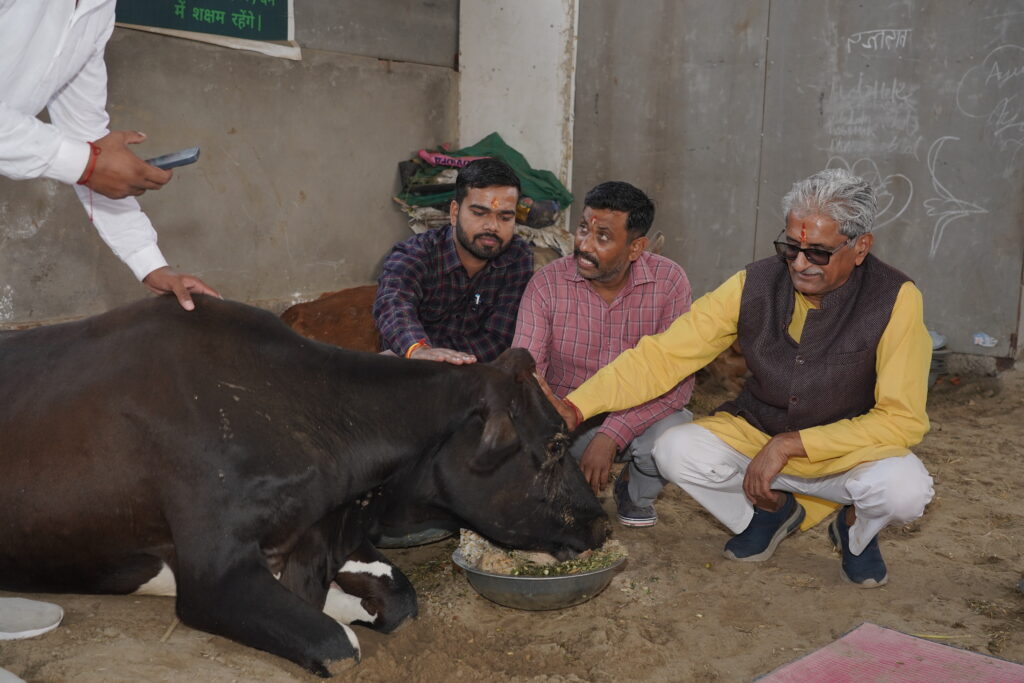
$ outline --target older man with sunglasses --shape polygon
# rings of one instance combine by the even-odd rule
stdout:
[[[549,396],[571,427],[591,415],[628,408],[656,397],[711,361],[738,338],[752,374],[739,396],[719,407],[715,415],[669,430],[656,442],[654,457],[662,476],[680,486],[735,534],[723,548],[728,559],[751,562],[769,560],[780,542],[802,525],[807,528],[841,505],[828,534],[842,554],[840,576],[864,589],[884,585],[889,577],[878,544],[878,533],[888,524],[905,524],[921,516],[933,495],[932,480],[921,461],[909,450],[927,433],[926,396],[931,343],[923,322],[922,294],[908,277],[870,254],[876,202],[870,185],[847,171],[829,168],[795,184],[782,201],[787,224],[774,243],[778,256],[754,262],[696,302],[662,334],[645,337],[561,401]]]

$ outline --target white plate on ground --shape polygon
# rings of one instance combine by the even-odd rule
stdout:
[[[57,604],[20,598],[0,598],[0,640],[9,640],[29,638],[43,634],[52,630],[60,624],[63,617],[63,610]]]
[[[6,669],[0,667],[0,683],[25,683],[24,679],[21,678],[15,675]]]

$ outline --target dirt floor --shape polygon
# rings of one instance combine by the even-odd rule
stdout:
[[[450,560],[454,540],[388,553],[408,574],[419,591],[420,618],[389,637],[358,628],[363,660],[344,677],[362,682],[475,681],[748,681],[829,643],[864,621],[1018,662],[1024,662],[1024,596],[1016,587],[1024,572],[1024,370],[1010,370],[997,377],[964,378],[957,385],[944,378],[934,389],[930,400],[931,432],[916,450],[935,477],[936,497],[919,523],[883,531],[882,548],[889,566],[890,584],[877,590],[862,590],[843,583],[823,526],[787,540],[771,561],[753,565],[726,561],[720,554],[727,532],[676,488],[669,487],[658,502],[660,521],[653,529],[633,530],[616,526],[615,536],[629,546],[630,558],[605,591],[586,604],[557,612],[524,612],[501,607],[478,596]],[[316,679],[290,662],[181,625],[164,638],[173,620],[172,599],[82,596],[40,596],[63,605],[67,616],[55,632],[31,640],[0,642],[0,665],[30,681],[310,681]],[[706,386],[697,396],[697,413],[721,398]],[[607,493],[604,506],[614,512]]]

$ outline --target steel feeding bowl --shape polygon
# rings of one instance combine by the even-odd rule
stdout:
[[[600,593],[610,582],[614,573],[627,558],[622,556],[606,567],[576,574],[549,576],[523,576],[500,574],[486,571],[468,565],[458,548],[452,553],[452,561],[464,571],[471,586],[484,597],[503,606],[525,610],[548,610],[561,609],[583,603]]]

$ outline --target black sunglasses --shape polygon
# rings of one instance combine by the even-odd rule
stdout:
[[[856,241],[856,237],[850,237],[846,242],[831,250],[816,248],[802,248],[797,244],[789,242],[777,240],[773,242],[778,256],[788,261],[792,261],[796,259],[799,253],[803,252],[807,261],[812,264],[822,266],[829,264],[831,256],[850,244],[852,242]],[[784,228],[777,237],[781,237],[786,233]]]

